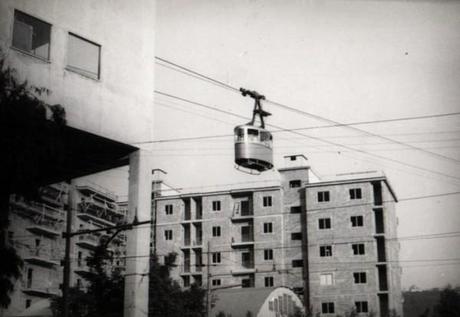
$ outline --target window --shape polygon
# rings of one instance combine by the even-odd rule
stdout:
[[[264,252],[264,260],[273,260],[273,249],[265,249]]]
[[[184,287],[189,287],[190,285],[190,276],[183,276],[183,283]]]
[[[101,46],[69,32],[68,45],[67,68],[88,77],[95,79],[100,79],[100,56]]]
[[[356,303],[355,301],[356,312],[359,313],[367,313],[368,311],[368,302],[366,301],[357,301]]]
[[[363,216],[351,216],[350,220],[352,225],[352,227],[362,227],[363,225]]]
[[[251,286],[251,279],[243,279],[241,280],[242,288],[250,288]]]
[[[19,49],[37,57],[49,60],[50,44],[51,25],[45,22],[19,11],[15,11],[14,18],[13,36],[12,43],[12,47]]]
[[[298,158],[295,156],[290,156],[290,160],[293,161],[294,161]]]
[[[329,285],[333,285],[333,274],[331,273],[326,273],[324,274],[320,274],[320,285],[324,286]]]
[[[322,192],[318,192],[317,195],[318,202],[325,202],[330,201],[330,196],[329,191],[320,191]]]
[[[289,187],[292,188],[296,188],[301,187],[301,180],[293,180],[289,182]]]
[[[238,130],[237,128],[237,131],[235,135],[236,137],[236,141],[239,142],[243,142],[244,140],[244,129],[239,128]]]
[[[215,211],[220,211],[221,209],[221,202],[219,201],[213,201],[212,204],[212,210]]]
[[[292,260],[292,265],[293,269],[295,267],[303,267],[303,260]]]
[[[32,286],[33,274],[33,270],[32,268],[28,268],[27,273],[27,288],[31,288]]]
[[[81,279],[78,278],[76,282],[77,282],[76,285],[76,286],[79,290],[81,287]]]
[[[80,251],[78,251],[77,265],[80,267],[82,264],[82,252]]]
[[[319,228],[319,229],[323,230],[321,229],[330,229],[331,227],[331,218],[320,218],[318,222]]]
[[[220,237],[221,235],[221,227],[219,226],[213,226],[212,229],[212,236],[215,237]]]
[[[212,263],[221,263],[221,253],[219,252],[216,252],[212,253]]]
[[[221,284],[221,279],[212,279],[212,286],[220,286]]]
[[[172,215],[173,213],[173,205],[171,204],[167,204],[169,205],[165,205],[165,211],[166,215]]]
[[[270,223],[264,223],[263,226],[263,233],[272,233],[273,231],[273,225],[270,221]]]
[[[331,314],[335,313],[334,303],[332,302],[323,302],[321,306],[321,310],[322,314]]]
[[[295,233],[291,233],[291,240],[302,240],[302,233],[300,232],[293,232]]]
[[[361,199],[362,197],[362,192],[361,188],[353,188],[349,190],[350,198],[350,199],[354,200],[352,199]]]
[[[325,246],[320,246],[320,257],[328,257],[332,256],[332,246],[330,245],[323,245]]]
[[[263,199],[263,205],[264,207],[268,207],[272,206],[272,197],[270,196],[264,196]]]
[[[265,286],[266,287],[273,287],[274,283],[274,278],[270,276],[271,277],[266,277],[264,278]]]
[[[354,272],[353,275],[354,279],[354,283],[357,284],[365,284],[367,282],[366,279],[366,272]]]
[[[297,214],[297,213],[301,213],[301,206],[293,206],[291,207],[290,208],[290,213]]]
[[[173,238],[173,231],[171,230],[165,230],[164,233],[165,240],[172,240]]]
[[[365,245],[363,244],[352,244],[353,254],[356,255],[364,255],[365,253]]]
[[[164,256],[164,265],[167,266],[173,266],[176,260],[176,254],[174,253],[170,253]]]

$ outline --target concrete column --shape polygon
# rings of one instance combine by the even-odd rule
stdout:
[[[149,260],[151,225],[140,225],[127,232],[126,267],[124,303],[124,317],[140,317],[148,316]],[[136,216],[138,221],[150,220],[151,214],[151,200],[152,186],[150,156],[148,151],[144,150],[138,150],[130,155],[129,185],[128,200],[128,221],[132,222]]]

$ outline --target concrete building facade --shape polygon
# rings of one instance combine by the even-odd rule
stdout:
[[[395,196],[385,177],[375,173],[336,177],[334,181],[319,180],[307,164],[304,156],[288,156],[286,160],[286,167],[279,170],[281,182],[276,186],[260,187],[155,197],[154,202],[154,249],[160,260],[167,263],[169,254],[176,253],[176,261],[170,273],[185,288],[196,282],[211,291],[231,287],[252,287],[257,288],[285,286],[290,288],[303,297],[305,306],[311,308],[313,313],[343,315],[353,311],[387,317],[392,309],[401,316],[401,305],[400,268],[398,263],[399,245],[396,236]]]
[[[60,104],[65,108],[67,125],[62,134],[56,137],[67,146],[62,166],[57,166],[53,172],[41,176],[42,185],[60,182],[126,165],[130,165],[128,204],[128,221],[133,221],[135,217],[140,221],[149,220],[151,211],[150,201],[151,189],[151,158],[149,144],[133,145],[153,138],[153,116],[155,13],[155,2],[148,0],[137,1],[135,6],[131,2],[104,0],[100,1],[42,0],[38,1],[18,0],[0,1],[0,38],[1,58],[5,60],[5,66],[11,67],[20,81],[26,80],[29,85],[47,89],[39,98],[49,105]],[[143,274],[149,271],[149,259],[136,259],[135,255],[149,253],[150,227],[142,230],[134,230],[127,234],[128,253],[125,298],[125,316],[145,316],[148,305],[148,278]]]
[[[398,315],[402,315],[401,270],[399,263],[399,244],[396,233],[397,223],[394,204],[397,200],[385,177],[371,177],[331,181],[306,185],[306,207],[309,279],[310,283],[311,304],[314,310],[331,313],[340,312],[376,313],[380,316],[388,316],[393,309]]]

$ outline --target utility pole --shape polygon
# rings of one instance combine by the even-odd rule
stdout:
[[[71,241],[72,237],[86,234],[90,234],[98,232],[108,232],[112,230],[115,230],[111,237],[103,244],[105,248],[119,232],[126,230],[131,230],[135,227],[148,224],[152,225],[152,219],[141,221],[136,220],[132,223],[111,226],[102,228],[94,229],[79,230],[75,232],[72,232],[73,208],[73,196],[75,188],[74,184],[70,182],[68,198],[68,204],[66,222],[66,230],[63,234],[65,241],[65,256],[63,262],[64,267],[63,270],[63,283],[62,287],[63,301],[63,317],[70,317],[69,303],[70,305],[69,296],[70,283],[71,261],[70,257],[71,253]]]
[[[208,317],[210,316],[211,304],[211,291],[210,284],[211,286],[210,279],[211,276],[210,271],[211,256],[210,247],[210,241],[208,241],[207,244],[207,282],[206,301],[206,316]]]
[[[71,238],[73,211],[73,192],[75,188],[74,184],[71,179],[69,182],[68,180],[69,186],[67,204],[66,227],[66,231],[63,235],[65,239],[65,255],[63,263],[63,282],[62,286],[63,302],[63,317],[69,317],[69,294],[70,282],[71,262],[70,258],[71,246]]]

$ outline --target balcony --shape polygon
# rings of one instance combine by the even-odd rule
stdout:
[[[32,201],[27,202],[19,198],[15,197],[16,198],[10,199],[10,204],[15,207],[16,207],[15,212],[16,211],[22,215],[28,217],[40,216],[45,219],[56,221],[65,221],[65,213],[62,209],[56,208],[46,204]]]
[[[193,248],[201,248],[203,247],[203,243],[202,238],[197,238],[197,240],[194,240],[193,243]]]
[[[235,203],[232,217],[232,221],[243,221],[252,219],[254,216],[252,208],[250,206],[250,202],[248,201],[242,201],[238,203]]]
[[[88,278],[89,277],[93,274],[90,270],[89,267],[85,266],[81,266],[74,270],[75,273],[84,278]]]
[[[96,223],[100,224],[104,226],[112,226],[116,224],[120,223],[124,221],[124,216],[122,213],[110,211],[105,209],[97,208],[93,206],[89,203],[80,203],[78,207],[77,217],[85,221],[92,221]]]
[[[253,227],[251,226],[245,226],[241,227],[241,233],[240,240],[235,240],[233,237],[231,243],[232,247],[240,247],[253,246],[254,244],[254,240]]]
[[[235,275],[239,275],[250,274],[254,273],[257,271],[254,264],[254,254],[251,252],[242,252],[241,255],[241,265],[231,270],[231,274]]]
[[[243,241],[234,241],[232,240],[231,246],[234,248],[245,247],[252,246],[254,245],[254,241],[253,240]]]
[[[64,199],[65,195],[68,191],[68,189],[64,184],[60,183],[56,184],[52,184],[41,188],[40,191],[40,199],[54,206],[61,207],[65,206],[64,205]]]
[[[59,261],[57,260],[59,256],[56,252],[52,252],[52,248],[31,248],[26,250],[25,254],[23,258],[26,262],[37,265],[47,267],[51,267],[59,265]]]
[[[257,269],[253,267],[249,267],[241,266],[243,267],[238,267],[231,270],[231,274],[236,276],[237,275],[243,275],[252,274],[257,272]]]
[[[78,237],[78,241],[75,243],[79,246],[90,250],[95,250],[99,244],[99,239],[97,236],[90,234],[85,234],[83,235],[79,235]]]
[[[57,291],[51,290],[47,288],[38,288],[26,287],[22,289],[22,292],[28,295],[45,298],[49,298],[54,296],[58,296],[59,295]]]
[[[51,238],[55,238],[59,236],[62,229],[55,221],[43,220],[38,223],[25,228],[30,232],[40,236],[45,236]]]

